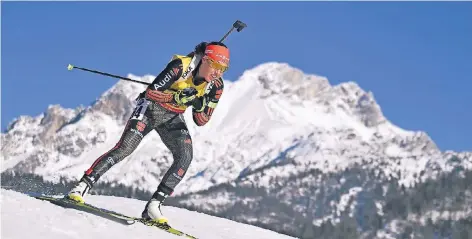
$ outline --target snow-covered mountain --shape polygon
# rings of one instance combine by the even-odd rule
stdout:
[[[236,82],[225,81],[225,90],[211,121],[204,128],[193,124],[189,109],[185,115],[194,146],[194,159],[184,179],[176,189],[175,196],[181,196],[178,204],[228,216],[238,214],[234,219],[262,225],[283,223],[282,230],[293,231],[299,217],[310,220],[315,226],[328,220],[339,221],[344,212],[351,217],[360,216],[360,204],[371,203],[376,216],[384,214],[386,188],[394,181],[399,188],[410,189],[428,180],[437,180],[445,173],[455,173],[458,168],[468,172],[472,167],[472,152],[441,152],[426,133],[401,129],[384,117],[371,92],[366,92],[353,81],[332,86],[325,77],[307,74],[284,63],[269,62],[246,71]],[[134,99],[146,86],[120,81],[89,106],[66,110],[58,105],[51,105],[44,114],[37,116],[22,116],[13,122],[2,136],[2,170],[37,174],[53,182],[62,177],[77,180],[95,159],[115,145],[134,106]],[[128,158],[116,165],[101,178],[101,182],[111,182],[153,192],[172,161],[172,156],[155,132],[151,132]],[[288,213],[285,217],[271,211],[275,208],[287,207]],[[139,77],[132,75],[128,77],[150,82],[154,76]],[[234,202],[240,203],[240,212],[234,211]],[[264,204],[268,200],[274,200],[274,205]],[[267,208],[262,212],[253,212],[258,208]],[[213,198],[225,198],[228,200],[210,200]],[[386,224],[385,235],[389,234]],[[327,186],[327,191],[319,190]],[[240,194],[246,190],[249,194]]]

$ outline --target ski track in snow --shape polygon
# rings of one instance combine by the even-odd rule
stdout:
[[[137,223],[127,226],[87,213],[72,209],[66,209],[48,202],[36,199],[15,191],[1,189],[1,239],[14,239],[37,238],[60,239],[66,238],[70,239],[97,238],[127,239],[136,238],[142,239],[151,238],[185,238],[168,233],[164,231]],[[246,238],[275,239],[287,239],[291,237],[261,228],[224,219],[189,210],[167,206],[162,208],[163,213],[168,217],[172,226],[198,238],[214,239],[218,238],[233,239]],[[118,197],[89,195],[86,199],[88,203],[133,216],[139,216],[146,202],[140,200]]]

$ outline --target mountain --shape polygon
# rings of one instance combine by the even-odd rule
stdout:
[[[366,93],[355,81],[331,85],[326,77],[308,74],[285,63],[269,62],[245,71],[235,82],[225,81],[225,90],[210,122],[203,127],[197,127],[192,121],[191,112],[187,109],[185,116],[194,145],[194,159],[184,179],[178,187],[169,204],[193,209],[274,230],[298,237],[345,238],[346,234],[367,238],[403,238],[407,235],[424,235],[429,232],[427,221],[449,234],[455,232],[452,226],[438,226],[443,217],[458,222],[471,216],[470,198],[471,188],[465,184],[472,166],[472,152],[442,152],[425,132],[403,130],[385,118],[371,91]],[[101,95],[91,106],[65,109],[57,105],[50,106],[45,113],[35,117],[22,116],[12,122],[2,137],[2,175],[29,174],[41,176],[45,181],[56,183],[78,179],[96,158],[113,147],[120,137],[126,121],[133,109],[135,98],[146,86],[120,81]],[[152,193],[172,161],[172,156],[155,132],[151,132],[128,158],[116,165],[101,178],[101,183]],[[424,200],[432,195],[438,197],[427,202],[417,202],[422,189],[426,192],[441,190],[441,193],[428,193]],[[151,82],[154,76],[138,77],[130,74],[130,78]],[[441,180],[452,183],[455,187],[448,187]],[[97,189],[96,193],[106,193],[106,189]],[[451,206],[450,200],[459,202]]]

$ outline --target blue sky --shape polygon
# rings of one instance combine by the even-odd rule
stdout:
[[[332,85],[347,81],[355,81],[364,89],[372,92],[387,118],[404,129],[426,131],[442,150],[472,151],[472,43],[472,2],[173,2],[2,2],[1,37],[1,125],[3,131],[12,120],[20,115],[40,115],[51,103],[70,108],[90,104],[102,93],[116,83],[116,79],[79,71],[66,71],[67,63],[126,76],[129,72],[136,75],[157,74],[174,53],[185,54],[201,41],[219,40],[238,18],[249,25],[244,31],[230,35],[226,42],[232,50],[232,67],[226,75],[227,79],[236,80],[244,70],[269,61],[287,62],[305,72],[326,76]]]

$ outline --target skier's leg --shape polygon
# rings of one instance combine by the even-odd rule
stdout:
[[[165,144],[171,152],[174,160],[173,163],[164,176],[159,186],[162,190],[167,191],[171,194],[185,175],[190,165],[193,158],[193,149],[191,137],[182,115],[177,116],[174,120],[156,129]]]
[[[146,109],[141,107],[139,103],[133,114],[128,121],[120,139],[116,145],[110,150],[96,159],[89,169],[85,173],[79,182],[68,194],[69,198],[73,199],[80,202],[84,202],[83,197],[92,187],[94,183],[98,181],[98,179],[112,167],[128,156],[135,150],[142,140],[153,128],[149,119],[146,113]]]
[[[182,115],[177,115],[173,119],[157,127],[156,130],[164,143],[172,153],[174,159],[173,163],[164,176],[156,191],[146,205],[145,209],[141,215],[145,218],[150,218],[158,221],[162,223],[167,221],[160,210],[160,206],[167,197],[172,194],[175,188],[184,177],[191,162],[193,157],[193,152],[192,141],[183,117]]]
[[[131,154],[138,146],[144,137],[146,135],[152,130],[152,126],[148,126],[147,122],[134,119],[130,119],[127,124],[123,132],[122,136],[116,145],[112,149],[96,159],[92,166],[84,173],[88,178],[92,179],[94,183],[107,171],[114,165],[118,163],[125,158]]]

